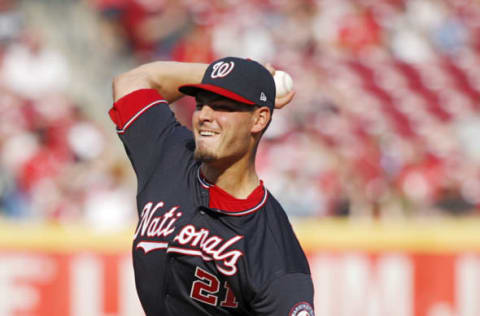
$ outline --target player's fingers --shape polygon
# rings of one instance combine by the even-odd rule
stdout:
[[[273,77],[275,74],[275,69],[271,63],[267,63],[266,62],[265,67],[272,75]]]
[[[286,105],[291,102],[295,95],[295,91],[292,90],[287,94],[286,95],[281,97],[277,97],[275,101],[275,107],[276,109],[280,109],[284,107]]]

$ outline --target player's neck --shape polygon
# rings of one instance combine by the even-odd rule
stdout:
[[[206,163],[202,163],[201,168],[202,172],[209,182],[216,185],[236,198],[242,199],[247,198],[250,194],[259,184],[259,179],[255,169],[255,164],[246,159],[244,160],[240,160],[233,164],[225,168],[220,168],[211,164]]]

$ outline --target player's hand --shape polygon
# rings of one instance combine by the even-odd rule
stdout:
[[[280,109],[287,105],[287,104],[291,102],[295,95],[295,91],[293,90],[286,95],[282,97],[276,97],[275,102],[275,109]]]
[[[293,90],[289,92],[289,93],[282,97],[276,97],[275,102],[275,109],[280,109],[287,105],[287,104],[291,102],[295,95],[295,91]],[[276,69],[269,63],[268,62],[265,66],[270,72],[274,77]]]

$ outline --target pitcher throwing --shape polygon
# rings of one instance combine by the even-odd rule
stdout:
[[[113,85],[115,103],[109,113],[136,173],[138,182],[137,203],[139,218],[133,245],[133,259],[137,292],[147,316],[212,315],[266,315],[313,316],[313,287],[308,263],[284,211],[279,203],[265,187],[255,171],[255,159],[257,146],[272,117],[273,111],[287,105],[294,96],[293,91],[281,98],[275,98],[275,86],[271,71],[255,61],[227,56],[209,65],[171,62],[155,62],[141,66],[116,78]],[[168,105],[185,94],[195,97],[196,107],[192,120],[192,132],[178,123]]]

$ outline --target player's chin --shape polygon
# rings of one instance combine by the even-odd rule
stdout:
[[[218,159],[218,157],[213,153],[209,152],[205,150],[201,150],[197,148],[196,148],[194,152],[194,159],[201,162],[212,162]]]

